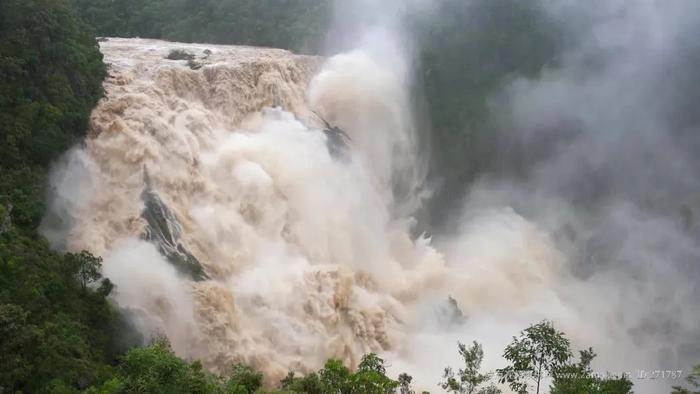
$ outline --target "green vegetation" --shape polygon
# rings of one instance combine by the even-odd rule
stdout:
[[[529,380],[533,381],[536,387],[536,393],[540,393],[540,384],[546,375],[552,376],[565,365],[571,356],[569,342],[562,332],[557,332],[550,322],[542,322],[526,329],[506,347],[503,357],[511,363],[508,367],[497,370],[501,383],[507,383],[514,392],[527,392],[530,386]]]
[[[7,0],[0,3],[0,174],[0,205],[12,205],[12,222],[24,229],[34,229],[39,222],[43,211],[43,186],[48,164],[77,141],[85,133],[90,111],[102,94],[101,83],[105,70],[93,33],[77,17],[68,1],[50,0]]]
[[[39,392],[71,388],[78,389],[99,381],[110,375],[111,366],[123,349],[112,340],[120,336],[125,326],[120,317],[106,299],[112,289],[112,284],[99,274],[100,260],[87,253],[61,255],[51,251],[46,243],[35,235],[25,235],[22,230],[14,226],[0,236],[0,355],[0,387],[6,392]]]
[[[495,386],[491,385],[479,387],[486,384],[490,380],[492,373],[480,373],[481,364],[483,360],[484,353],[481,345],[475,341],[468,349],[463,343],[458,343],[458,349],[460,355],[464,361],[465,365],[465,369],[459,369],[456,375],[451,367],[446,367],[443,375],[444,381],[439,385],[448,392],[472,394],[496,394],[501,392]]]
[[[344,366],[340,360],[330,359],[320,371],[310,373],[303,377],[296,377],[294,372],[290,372],[281,382],[281,391],[289,393],[307,393],[312,394],[333,392],[346,394],[357,393],[369,393],[374,394],[393,393],[401,384],[404,390],[410,390],[410,376],[402,374],[401,383],[387,377],[384,361],[375,354],[370,353],[364,356],[354,373]]]
[[[608,376],[602,377],[592,371],[590,363],[596,356],[592,349],[580,351],[580,360],[576,363],[570,360],[559,368],[556,373],[556,377],[550,390],[550,394],[599,394],[614,393],[627,394],[632,393],[633,383],[625,376]]]
[[[386,375],[386,365],[383,359],[372,353],[365,355],[355,369],[351,370],[339,360],[329,359],[321,369],[299,377],[292,371],[273,389],[263,389],[263,376],[246,364],[235,364],[226,375],[217,375],[206,372],[199,361],[187,362],[175,356],[166,339],[160,338],[147,347],[133,349],[124,356],[113,377],[100,385],[89,388],[86,392],[90,394],[141,393],[213,393],[248,394],[252,393],[289,394],[295,393],[318,394],[332,393],[349,394],[386,394],[390,393],[411,394],[415,392],[411,386],[412,377],[404,373],[395,380]],[[528,328],[506,348],[505,355],[516,353],[509,366],[503,369],[510,373],[518,372],[520,376],[529,377],[542,366],[552,378],[551,393],[584,394],[631,394],[631,382],[625,378],[598,378],[591,370],[590,363],[595,356],[591,349],[581,352],[581,362],[569,364],[571,356],[568,341],[561,332],[557,332],[549,322],[542,322]],[[465,364],[455,375],[451,367],[445,369],[444,380],[438,386],[448,392],[472,394],[498,394],[502,391],[490,382],[492,374],[480,371],[484,353],[480,344],[475,342],[469,347],[459,343],[457,348]],[[525,384],[513,389],[519,393],[536,393],[540,390]],[[530,351],[535,351],[535,357],[530,359]]]
[[[160,338],[147,347],[133,349],[126,354],[120,364],[114,377],[100,385],[87,389],[86,394],[144,393],[183,394],[189,393],[214,394],[222,393],[235,394],[263,393],[263,375],[243,363],[234,365],[226,376],[213,374],[206,372],[199,361],[189,363],[179,358],[173,353],[167,340]],[[329,360],[320,371],[311,373],[301,378],[291,372],[279,384],[280,388],[270,393],[310,393],[376,394],[393,393],[399,383],[387,377],[383,360],[374,354],[367,354],[358,365],[356,372],[352,372],[338,360]]]
[[[580,352],[580,362],[573,361],[569,342],[564,333],[556,330],[552,322],[544,321],[533,325],[524,330],[506,347],[503,356],[510,364],[504,368],[497,370],[497,374],[501,383],[506,383],[516,393],[543,393],[543,384],[546,377],[552,378],[550,394],[614,394],[632,394],[632,382],[625,376],[608,376],[604,378],[593,372],[590,365],[596,354],[590,348]]]
[[[460,201],[466,185],[479,176],[498,170],[497,165],[504,158],[498,157],[499,131],[491,121],[493,117],[489,105],[493,95],[514,78],[520,76],[534,76],[547,66],[556,62],[561,46],[561,28],[541,7],[540,2],[511,0],[443,0],[438,2],[433,13],[416,15],[412,21],[418,55],[419,89],[425,98],[426,113],[430,123],[430,137],[432,153],[432,172],[442,180],[441,188],[430,202],[432,215],[436,223],[445,220],[444,214],[452,211],[452,205]]]
[[[166,58],[166,59],[171,60],[192,60],[196,57],[193,54],[181,49],[174,49],[169,52],[169,53]]]
[[[200,69],[203,65],[201,63],[195,60],[195,55],[185,50],[179,49],[172,49],[168,54],[165,59],[172,60],[186,60],[188,67],[194,70]],[[204,55],[208,57],[208,54]]]
[[[228,392],[235,393],[248,391],[223,391],[220,382],[216,381],[213,376],[205,372],[200,362],[189,363],[174,355],[166,339],[158,339],[155,343],[147,347],[133,349],[124,356],[115,376],[98,387],[92,387],[86,391],[91,394],[126,393],[207,393]],[[262,378],[259,374],[257,384],[253,389],[259,387]],[[238,385],[230,387],[244,387]]]
[[[91,109],[102,94],[101,84],[104,73],[104,65],[93,34],[77,17],[67,1],[33,0],[23,1],[7,0],[0,3],[0,106],[0,128],[3,140],[0,146],[0,164],[4,168],[21,169],[25,167],[44,166],[74,143],[85,131]]]
[[[111,283],[100,276],[100,260],[86,252],[64,255],[51,251],[47,242],[35,232],[42,215],[48,165],[84,135],[91,109],[102,95],[101,84],[105,71],[94,35],[78,17],[68,0],[3,0],[0,7],[0,392],[72,392],[101,381],[111,374],[112,365],[122,350],[114,340],[117,331],[124,331],[124,323],[106,298],[112,289]]]
[[[632,382],[625,376],[611,376],[607,374],[603,377],[593,371],[590,365],[595,356],[592,349],[581,351],[580,362],[573,362],[569,341],[562,332],[556,330],[551,322],[545,321],[526,327],[504,350],[503,357],[509,364],[505,367],[496,371],[500,383],[508,385],[513,392],[521,394],[544,392],[544,385],[548,377],[551,384],[548,392],[555,394],[632,394]],[[484,355],[481,345],[475,341],[470,348],[458,342],[458,349],[466,367],[455,374],[451,367],[446,367],[440,387],[448,392],[474,394],[498,394],[502,391],[491,383],[492,373],[480,371]]]
[[[674,386],[672,394],[700,394],[700,365],[695,365],[689,375],[685,378],[688,384],[694,388],[692,389],[687,389],[680,386]]]
[[[188,0],[75,0],[84,19],[92,25],[100,36],[112,36],[154,38],[184,42],[203,42],[217,44],[241,44],[284,48],[302,52],[317,51],[321,45],[330,20],[332,9],[332,0],[212,0],[208,1]]]

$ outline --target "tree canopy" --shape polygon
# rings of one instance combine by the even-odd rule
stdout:
[[[85,134],[91,109],[102,95],[101,84],[105,70],[94,34],[78,16],[69,0],[5,0],[0,3],[0,353],[0,392],[67,392],[84,388],[108,375],[119,350],[113,339],[125,323],[106,298],[112,288],[111,283],[100,276],[100,259],[86,252],[65,255],[50,250],[46,241],[37,234],[36,228],[42,216],[48,165]]]
[[[277,47],[303,52],[316,51],[321,46],[331,17],[332,1],[328,0],[210,0],[204,1],[182,0],[156,0],[150,1],[128,0],[76,0],[82,16],[95,28],[99,36],[111,36],[153,38],[184,42],[203,42],[215,44],[234,44]]]

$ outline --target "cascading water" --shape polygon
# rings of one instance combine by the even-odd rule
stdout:
[[[116,285],[115,298],[122,307],[131,310],[144,334],[165,333],[181,355],[203,358],[209,366],[223,368],[235,359],[243,359],[277,378],[290,369],[316,368],[329,356],[355,362],[368,351],[382,352],[394,348],[406,316],[399,297],[428,277],[401,278],[406,256],[416,268],[438,257],[427,246],[410,241],[407,221],[392,218],[392,175],[414,170],[405,156],[414,148],[405,110],[405,94],[395,74],[381,68],[361,52],[336,57],[308,84],[321,65],[321,59],[270,49],[185,45],[146,40],[111,39],[101,44],[111,74],[105,84],[106,97],[93,113],[90,135],[83,148],[71,153],[55,175],[59,192],[53,204],[53,218],[45,220],[45,234],[57,245],[71,250],[88,249],[105,257],[104,272]],[[204,67],[195,70],[184,62],[163,60],[170,50],[183,48],[194,54]],[[344,146],[329,149],[324,119],[348,133]]]
[[[630,359],[653,363],[657,347],[651,343],[641,350],[628,336],[629,323],[610,324],[615,308],[600,309],[609,302],[604,293],[614,283],[581,281],[568,274],[568,261],[554,246],[548,234],[510,209],[482,209],[476,197],[466,208],[461,232],[432,246],[429,238],[412,236],[413,212],[420,204],[424,172],[417,150],[403,71],[389,68],[366,51],[349,52],[326,60],[274,49],[170,43],[150,40],[112,38],[100,44],[110,71],[105,84],[106,96],[94,111],[88,139],[54,168],[50,212],[43,224],[44,233],[57,249],[88,250],[104,257],[103,273],[116,284],[114,298],[146,337],[160,333],[167,335],[178,355],[201,358],[209,368],[221,370],[241,359],[264,371],[272,382],[291,369],[303,372],[320,367],[327,358],[336,357],[354,365],[365,352],[379,352],[391,362],[390,371],[414,374],[419,385],[433,390],[445,364],[457,365],[456,340],[485,342],[487,368],[500,367],[499,352],[517,331],[543,318],[554,319],[576,345],[630,350],[602,358],[603,366],[617,372]],[[193,53],[196,64],[164,59],[175,48]]]

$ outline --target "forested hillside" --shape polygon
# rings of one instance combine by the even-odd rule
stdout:
[[[157,38],[172,41],[263,46],[292,49],[296,51],[307,52],[317,51],[323,43],[325,33],[331,20],[333,2],[329,0],[265,0],[261,1],[249,0],[199,1],[181,0],[161,0],[149,1],[127,0],[76,0],[80,12],[84,19],[94,27],[98,35],[105,36]]]
[[[437,225],[461,198],[465,190],[463,186],[477,178],[498,171],[503,164],[498,162],[504,156],[498,152],[502,136],[493,122],[490,101],[498,91],[518,77],[536,77],[543,69],[555,65],[563,47],[562,27],[536,2],[525,2],[509,0],[481,1],[448,0],[436,2],[432,13],[413,15],[416,38],[420,85],[428,107],[430,131],[432,171],[437,181],[435,198],[430,201],[433,221]]]
[[[46,241],[36,231],[43,214],[49,164],[84,135],[91,110],[102,94],[101,84],[105,71],[93,32],[78,16],[71,2],[56,0],[10,0],[0,3],[0,335],[0,392],[59,392],[87,387],[108,375],[120,349],[114,339],[121,319],[107,299],[112,287],[108,280],[100,280],[100,259],[87,253],[61,254],[50,250]]]

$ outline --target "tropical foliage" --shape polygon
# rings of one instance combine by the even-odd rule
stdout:
[[[101,260],[86,252],[65,255],[51,251],[46,241],[35,231],[42,216],[48,164],[85,134],[90,111],[102,94],[101,84],[105,71],[94,34],[79,18],[68,0],[2,0],[0,7],[0,392],[67,392],[87,387],[109,375],[117,355],[121,353],[120,344],[113,342],[116,330],[123,330],[123,321],[106,298],[112,289],[111,282],[100,277]]]
[[[241,44],[276,47],[305,52],[316,50],[321,44],[330,19],[332,9],[330,0],[153,0],[149,1],[133,0],[76,0],[82,15],[97,31],[98,35],[105,36],[155,38],[183,42],[203,42],[217,44]]]

